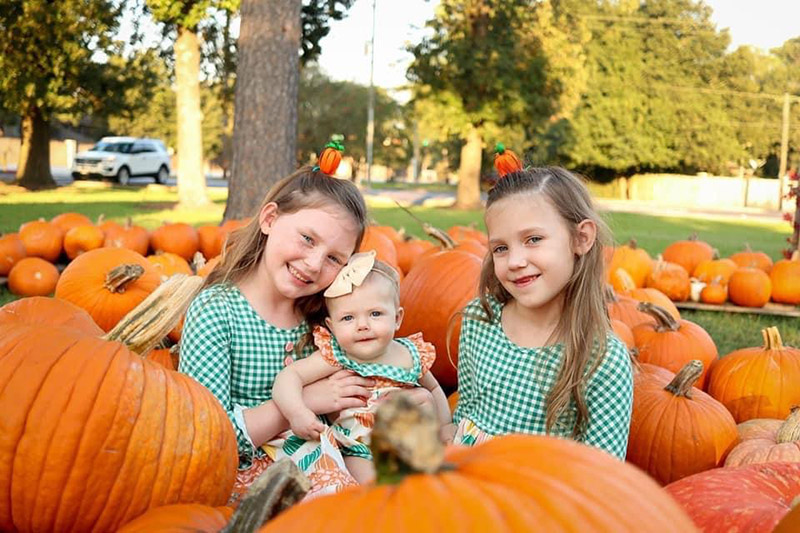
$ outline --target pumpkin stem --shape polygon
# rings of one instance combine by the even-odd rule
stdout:
[[[790,413],[778,430],[776,438],[776,442],[779,444],[791,442],[800,441],[800,408],[797,406],[793,406]]]
[[[656,319],[656,331],[660,332],[667,331],[678,331],[680,327],[679,323],[667,310],[662,307],[649,302],[640,302],[637,307],[639,311],[647,313]]]
[[[194,296],[198,293],[204,281],[201,276],[188,276],[184,274],[177,274],[170,277],[137,306],[121,319],[117,325],[102,338],[105,339],[120,342],[136,353],[145,354],[173,329],[185,312]]]
[[[780,334],[778,328],[774,326],[762,329],[762,336],[764,340],[764,350],[781,350],[784,348]]]
[[[439,438],[439,423],[431,411],[422,408],[401,393],[387,399],[377,410],[370,445],[373,454],[378,484],[394,484],[408,475],[419,473],[431,473],[443,468],[444,447]]]
[[[204,255],[198,250],[194,255],[192,259],[192,266],[195,273],[204,266],[205,266],[206,262]]]
[[[676,396],[680,396],[692,399],[691,392],[695,382],[700,378],[704,368],[701,360],[691,360],[677,373],[673,379],[664,389],[670,392]]]
[[[222,533],[251,533],[257,531],[267,522],[302,499],[311,487],[310,481],[289,458],[283,458],[266,470],[250,487],[247,494],[231,518],[230,522],[222,529]]]
[[[628,243],[627,246],[632,249],[635,250],[638,248],[638,244],[635,238],[631,238]]]
[[[140,277],[144,274],[144,269],[141,265],[135,264],[122,264],[110,270],[106,276],[104,287],[113,293],[121,293],[125,292],[127,285]]]
[[[396,205],[419,223],[420,223],[425,233],[430,236],[438,240],[441,244],[443,248],[448,250],[454,248],[456,244],[454,240],[445,232],[420,219],[420,218],[415,215],[408,209],[395,200]]]

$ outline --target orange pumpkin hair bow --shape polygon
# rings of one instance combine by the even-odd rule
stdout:
[[[314,170],[320,170],[324,173],[330,175],[334,174],[342,158],[342,154],[344,147],[339,141],[332,141],[327,143],[318,158],[318,165]]]
[[[494,165],[498,173],[501,178],[510,173],[522,170],[522,164],[520,159],[514,152],[507,148],[501,143],[497,143],[495,150]]]

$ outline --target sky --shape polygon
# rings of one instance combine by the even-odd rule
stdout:
[[[404,48],[407,42],[418,42],[424,33],[424,22],[433,17],[437,0],[376,0],[374,84],[388,89],[400,87],[406,82],[405,71],[412,57]],[[800,35],[800,0],[704,0],[713,10],[712,18],[718,29],[729,28],[732,41],[730,48],[734,49],[741,45],[750,45],[766,50],[779,46],[788,39]],[[372,0],[356,0],[344,20],[332,22],[330,34],[321,41],[322,53],[319,60],[320,67],[334,79],[352,81],[367,85],[369,81],[370,61],[367,44],[372,36]]]

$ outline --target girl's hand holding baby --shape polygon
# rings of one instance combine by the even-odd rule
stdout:
[[[306,440],[319,440],[321,433],[325,430],[326,426],[321,422],[311,410],[303,410],[291,417],[290,424],[292,432],[297,436]]]
[[[351,371],[342,369],[323,379],[322,379],[303,387],[303,401],[310,410],[318,414],[327,414],[340,411],[347,408],[362,407],[366,406],[366,399],[370,394],[368,387],[374,386],[374,380],[364,378]]]

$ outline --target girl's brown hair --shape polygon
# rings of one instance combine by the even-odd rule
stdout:
[[[560,319],[548,342],[564,342],[564,352],[562,365],[556,380],[547,397],[546,428],[548,433],[572,400],[577,408],[577,416],[572,436],[581,436],[588,423],[588,412],[584,395],[586,381],[599,365],[605,352],[610,325],[604,300],[603,263],[603,246],[610,241],[610,233],[606,225],[596,212],[588,190],[580,178],[560,167],[529,168],[507,174],[488,192],[487,211],[497,201],[518,194],[541,193],[549,200],[569,227],[573,237],[577,237],[577,227],[583,220],[591,220],[597,225],[597,237],[590,251],[576,257],[574,271],[563,291],[564,305]],[[503,304],[513,299],[495,275],[493,258],[491,252],[485,256],[480,278],[480,303],[489,320],[494,319],[488,298],[492,296]]]
[[[331,177],[312,167],[306,166],[277,182],[267,193],[259,209],[247,224],[231,233],[224,247],[220,262],[212,271],[204,282],[203,288],[220,283],[236,283],[244,278],[257,267],[262,257],[268,237],[261,231],[259,215],[264,206],[272,202],[277,204],[279,214],[290,214],[308,208],[320,208],[333,205],[339,206],[352,216],[358,228],[354,252],[359,248],[367,225],[367,212],[363,197],[353,183]],[[296,350],[298,354],[312,341],[311,332],[316,325],[321,325],[325,316],[325,308],[322,293],[296,299],[295,309],[307,318],[311,331],[297,344]]]

